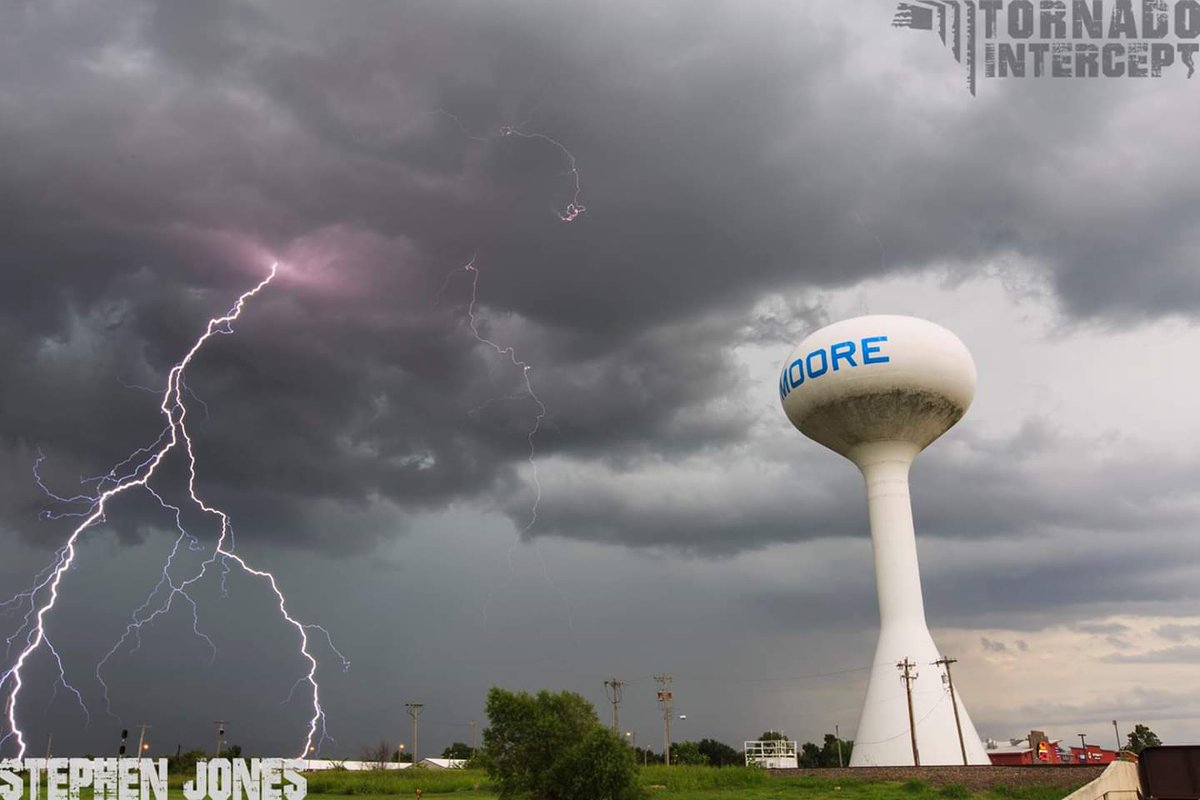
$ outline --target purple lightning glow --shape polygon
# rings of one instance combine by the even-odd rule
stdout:
[[[179,534],[164,565],[162,577],[143,604],[135,610],[123,636],[96,667],[96,674],[104,688],[106,706],[109,694],[102,678],[103,666],[131,637],[140,644],[140,627],[168,612],[178,597],[192,606],[193,631],[212,646],[212,641],[198,629],[198,610],[187,589],[201,580],[219,559],[222,571],[222,586],[231,561],[244,572],[266,581],[276,598],[282,618],[296,629],[300,640],[300,654],[309,667],[297,684],[308,682],[312,691],[312,709],[301,757],[306,756],[326,738],[325,718],[316,677],[318,662],[309,649],[308,632],[320,631],[346,668],[348,664],[322,627],[300,622],[289,613],[285,597],[272,573],[255,568],[233,552],[232,530],[228,514],[203,502],[196,489],[197,467],[191,436],[186,424],[185,393],[195,397],[184,381],[185,370],[207,341],[216,334],[229,335],[244,306],[275,278],[279,264],[275,262],[266,277],[240,297],[226,314],[209,320],[204,333],[169,373],[160,406],[167,425],[153,445],[139,449],[104,475],[94,479],[97,494],[62,497],[51,492],[42,481],[38,468],[43,458],[39,454],[34,477],[50,498],[68,504],[86,504],[86,511],[65,512],[52,518],[71,516],[83,517],[49,567],[36,577],[32,588],[1,604],[0,608],[29,605],[22,625],[8,640],[9,647],[24,633],[24,644],[13,665],[0,674],[0,688],[10,687],[4,710],[8,730],[0,740],[0,747],[12,737],[16,742],[19,759],[26,753],[26,741],[17,719],[17,704],[24,681],[22,671],[31,657],[44,645],[57,662],[60,680],[83,704],[82,695],[67,683],[61,659],[48,638],[45,618],[55,606],[64,577],[74,563],[78,538],[96,523],[104,521],[109,500],[134,488],[144,488],[165,508],[173,512]],[[220,532],[212,553],[195,574],[181,581],[173,578],[170,571],[184,541],[190,550],[201,549],[198,542],[182,525],[180,508],[167,502],[149,484],[161,463],[181,442],[188,467],[187,489],[190,500],[201,511],[220,520]],[[154,600],[160,595],[166,595],[156,606]]]

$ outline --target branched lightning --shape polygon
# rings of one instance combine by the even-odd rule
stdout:
[[[542,496],[542,488],[539,476],[535,440],[547,416],[547,408],[533,389],[531,377],[532,366],[517,356],[514,347],[501,344],[482,334],[478,312],[479,269],[474,255],[466,265],[448,274],[437,296],[439,304],[451,277],[461,269],[471,276],[471,295],[467,310],[469,328],[477,342],[488,347],[521,370],[525,392],[491,399],[469,413],[474,416],[493,403],[527,397],[535,403],[537,412],[526,435],[531,482],[535,493],[528,520],[520,531],[520,535],[509,547],[506,558],[510,574],[504,585],[511,583],[514,574],[513,551],[517,544],[537,523]],[[566,160],[567,168],[563,175],[571,179],[573,190],[571,199],[563,210],[556,210],[555,214],[562,222],[572,223],[588,210],[581,200],[582,188],[581,177],[574,154],[561,142],[543,133],[525,131],[527,120],[517,124],[501,126],[494,135],[482,136],[472,134],[457,116],[441,108],[430,112],[450,119],[468,140],[486,142],[497,137],[513,137],[542,141],[556,148]],[[550,578],[546,562],[535,540],[534,549],[538,557],[546,583],[562,592]],[[488,609],[495,593],[494,589],[485,601],[483,613],[484,625],[487,624]],[[573,627],[568,607],[567,616],[568,627]]]
[[[197,464],[187,420],[186,394],[204,405],[184,382],[185,371],[205,343],[214,336],[232,334],[232,323],[239,318],[247,302],[258,294],[276,277],[278,266],[276,262],[262,281],[241,295],[226,314],[209,320],[204,332],[168,374],[159,409],[167,421],[164,430],[151,446],[140,448],[105,474],[89,480],[95,484],[95,495],[60,496],[49,490],[40,476],[41,453],[35,465],[35,479],[50,498],[79,510],[44,515],[51,518],[82,517],[51,565],[36,577],[32,588],[1,604],[0,608],[27,608],[22,626],[7,641],[9,647],[23,638],[21,649],[12,665],[0,674],[0,690],[8,688],[4,709],[7,730],[0,739],[0,747],[12,737],[17,745],[19,759],[25,757],[26,741],[17,719],[18,700],[25,683],[22,670],[39,649],[45,647],[58,665],[60,682],[71,690],[83,706],[83,696],[67,682],[62,661],[47,635],[47,617],[56,604],[65,575],[75,562],[77,541],[87,530],[104,521],[109,501],[133,488],[145,489],[174,516],[178,535],[163,567],[161,578],[142,605],[135,609],[122,637],[97,665],[96,672],[108,706],[108,688],[102,677],[103,666],[131,637],[137,649],[142,626],[167,613],[179,597],[192,607],[193,631],[213,648],[212,640],[199,630],[199,608],[188,592],[219,560],[223,583],[231,563],[248,574],[266,581],[276,599],[281,616],[299,634],[301,658],[307,663],[307,670],[297,683],[311,686],[312,710],[301,755],[306,756],[327,737],[317,678],[318,662],[309,649],[309,631],[319,631],[345,668],[349,662],[335,649],[326,629],[299,621],[288,610],[286,598],[272,573],[253,567],[233,551],[233,535],[228,514],[202,500],[196,488]],[[180,580],[171,574],[183,544],[191,551],[203,549],[182,523],[182,509],[166,501],[149,483],[164,460],[175,449],[181,449],[188,468],[187,490],[189,499],[201,512],[219,520],[219,534],[211,554],[190,577]]]
[[[471,276],[471,294],[467,309],[468,326],[475,340],[520,369],[524,386],[524,392],[490,399],[468,413],[474,416],[493,403],[529,397],[538,409],[526,434],[531,483],[535,492],[528,521],[520,530],[520,534],[510,545],[505,555],[510,575],[501,588],[509,585],[515,573],[513,561],[513,551],[523,536],[535,526],[542,498],[542,490],[538,470],[536,444],[535,440],[547,416],[547,407],[534,390],[531,377],[532,366],[517,355],[515,348],[510,345],[503,345],[484,335],[480,328],[480,318],[478,312],[478,286],[480,272],[474,255],[469,262],[459,269]],[[542,568],[543,576],[548,585],[559,589],[549,577],[548,566],[535,540],[534,548]],[[492,590],[486,599],[483,611],[483,620],[486,627],[488,612],[496,590]],[[567,626],[573,628],[569,609],[567,613]]]

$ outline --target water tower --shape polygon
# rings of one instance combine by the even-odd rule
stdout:
[[[989,760],[957,691],[953,703],[938,661],[942,658],[928,630],[924,609],[908,483],[909,470],[915,456],[958,421],[973,401],[976,376],[973,360],[963,343],[951,332],[925,320],[900,316],[872,315],[841,321],[813,333],[794,350],[783,367],[779,389],[786,416],[803,434],[854,462],[865,478],[880,612],[881,630],[851,760],[851,766],[911,765],[918,757],[920,765],[987,764]],[[904,679],[904,661],[914,665],[907,670],[912,679]]]

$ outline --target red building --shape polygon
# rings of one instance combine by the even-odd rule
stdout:
[[[1106,764],[1116,760],[1117,752],[1104,749],[1097,745],[1087,744],[1086,751],[1081,747],[1070,747],[1070,758],[1072,763]]]
[[[987,743],[986,750],[992,765],[1011,765],[1056,764],[1062,763],[1058,745],[1060,740],[1049,740],[1042,731],[1031,731],[1029,736],[1024,739],[1010,741],[1006,744],[1000,744],[990,739]]]

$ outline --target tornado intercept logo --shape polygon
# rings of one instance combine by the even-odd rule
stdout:
[[[899,4],[892,23],[894,27],[937,32],[943,44],[949,47],[956,61],[966,67],[969,93],[976,95],[980,49],[983,56],[983,76],[987,78],[1161,78],[1165,69],[1181,64],[1192,78],[1200,33],[1200,0],[1142,0],[1139,8],[1130,0],[995,0],[907,0]]]

